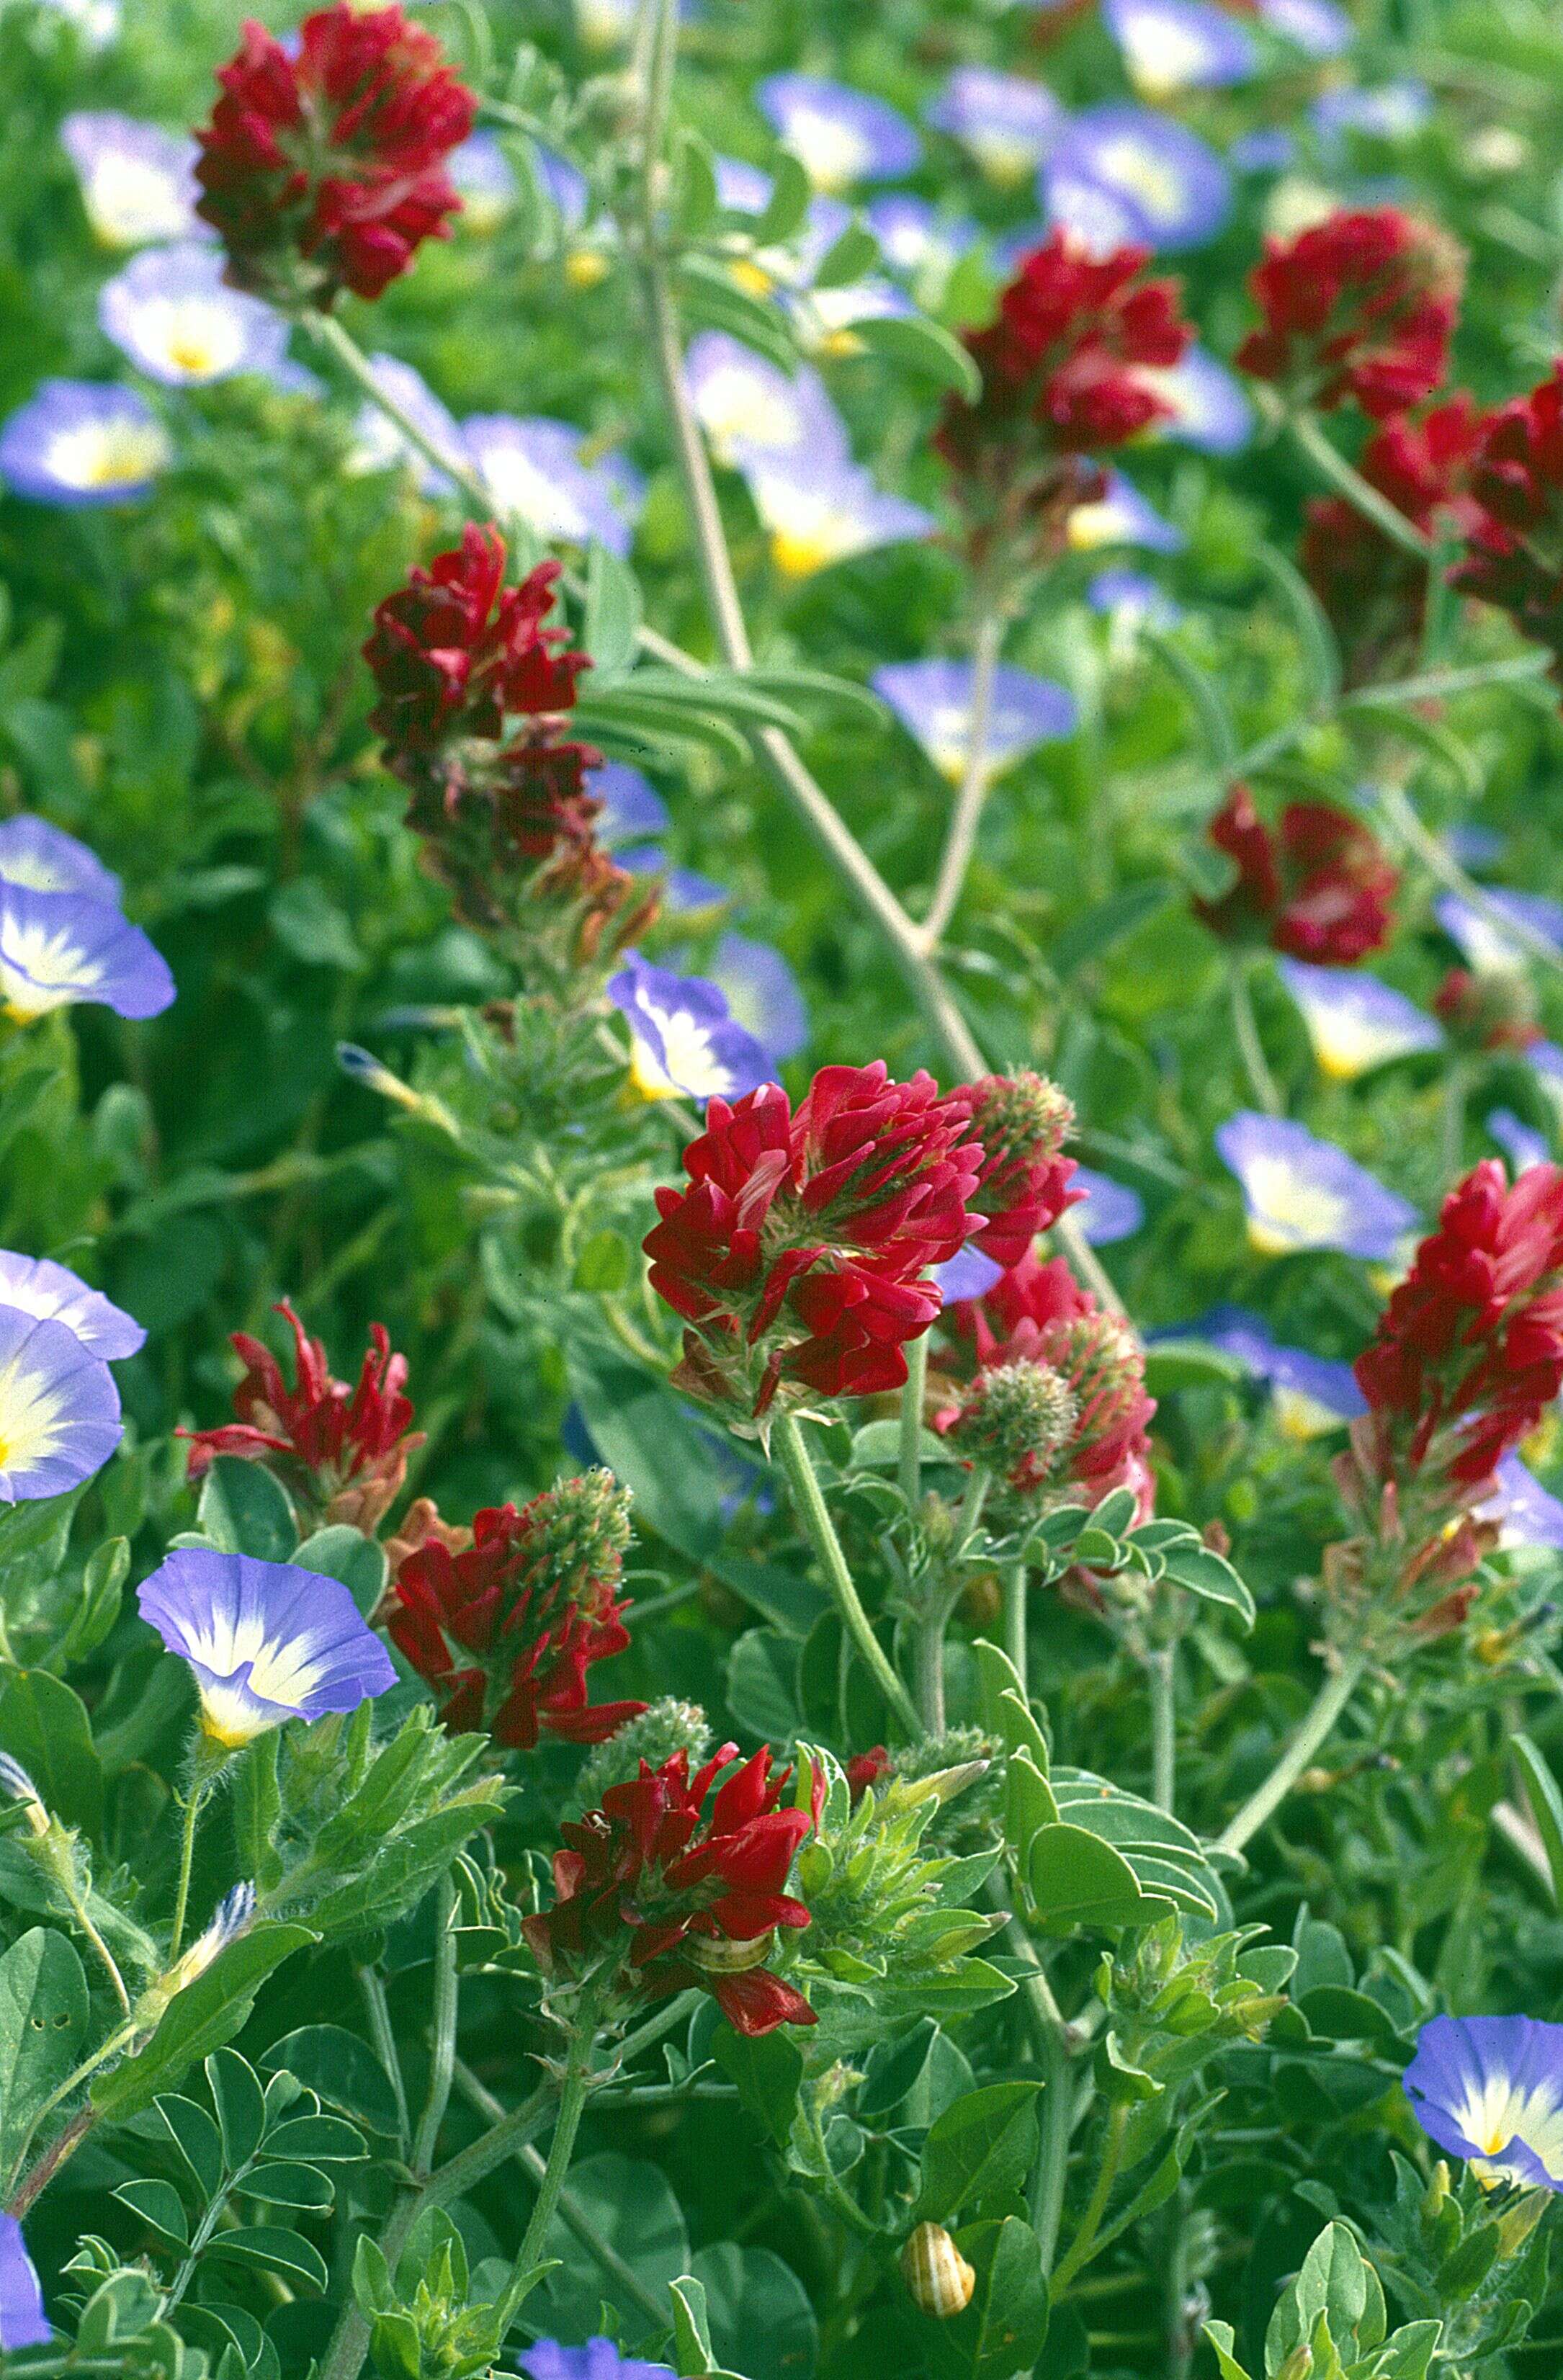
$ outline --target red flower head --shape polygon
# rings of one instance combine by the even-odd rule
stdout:
[[[265,1344],[246,1332],[234,1333],[231,1343],[248,1367],[234,1394],[237,1422],[204,1431],[176,1433],[189,1440],[188,1476],[199,1480],[218,1454],[259,1461],[273,1471],[310,1514],[331,1524],[348,1524],[371,1536],[403,1485],[409,1454],[423,1443],[422,1433],[409,1433],[414,1408],[403,1391],[408,1369],[405,1356],[392,1353],[386,1329],[375,1323],[356,1386],[333,1378],[322,1343],[308,1337],[291,1304],[285,1299],[275,1309],[288,1323],[296,1342],[296,1385],[289,1390],[276,1357]]]
[[[372,299],[406,269],[423,238],[442,236],[460,200],[442,167],[472,128],[477,102],[447,65],[435,37],[406,20],[398,6],[365,10],[337,4],[305,18],[293,57],[259,22],[246,20],[239,52],[217,75],[223,90],[209,124],[198,134],[199,214],[220,233],[234,284],[285,305],[302,300],[325,309],[344,287]]]
[[[657,1191],[660,1221],[645,1240],[653,1286],[688,1323],[680,1381],[694,1392],[764,1414],[782,1385],[823,1395],[862,1394],[899,1386],[907,1378],[903,1345],[927,1329],[939,1310],[939,1293],[926,1278],[928,1268],[952,1257],[974,1227],[969,1206],[983,1159],[959,1099],[943,1099],[927,1073],[898,1086],[880,1061],[862,1069],[837,1065],[820,1071],[794,1114],[784,1090],[768,1084],[734,1104],[710,1100],[705,1133],[684,1151],[689,1188]]]
[[[879,1783],[891,1773],[891,1759],[887,1748],[881,1744],[871,1747],[866,1753],[853,1756],[846,1761],[844,1771],[854,1806],[860,1801],[864,1793]],[[817,1771],[815,1799],[822,1804],[823,1777]]]
[[[1371,1412],[1353,1427],[1353,1444],[1371,1475],[1392,1480],[1425,1471],[1457,1489],[1479,1488],[1537,1423],[1563,1386],[1563,1168],[1543,1163],[1527,1169],[1510,1188],[1498,1160],[1480,1162],[1447,1196],[1436,1230],[1422,1242],[1407,1278],[1391,1295],[1374,1341],[1355,1363],[1356,1377]]]
[[[1039,1233],[1050,1228],[1084,1194],[1069,1186],[1077,1166],[1060,1152],[1075,1121],[1072,1104],[1056,1086],[1033,1072],[1011,1076],[992,1075],[953,1090],[947,1104],[966,1111],[970,1136],[981,1144],[984,1158],[970,1208],[987,1221],[975,1243],[981,1253],[1006,1270],[1020,1261]]]
[[[791,1771],[770,1772],[771,1753],[764,1747],[721,1784],[707,1814],[707,1798],[717,1777],[737,1755],[729,1742],[691,1779],[683,1749],[655,1770],[642,1761],[636,1779],[606,1791],[601,1808],[561,1828],[564,1847],[553,1858],[555,1901],[550,1912],[525,1920],[526,1936],[547,1975],[595,1979],[628,1995],[658,1998],[694,1986],[710,1992],[736,2032],[759,2036],[783,2022],[813,2024],[816,2015],[801,1994],[765,1966],[778,1929],[807,1926],[808,1910],[785,1889],[792,1863],[812,1823],[806,1811],[778,1807]]]
[[[1563,671],[1563,364],[1527,396],[1502,407],[1489,418],[1469,479],[1476,512],[1468,530],[1467,554],[1452,574],[1453,585],[1509,613],[1521,633],[1552,650],[1555,675]]]
[[[1290,956],[1321,965],[1350,965],[1382,945],[1389,934],[1399,877],[1371,832],[1347,811],[1321,802],[1288,804],[1276,834],[1261,821],[1247,788],[1239,785],[1207,828],[1209,841],[1236,865],[1237,880],[1218,900],[1195,899],[1193,911],[1210,929],[1228,941],[1261,941]]]
[[[1471,1050],[1525,1050],[1543,1038],[1535,1014],[1531,985],[1522,973],[1507,969],[1479,973],[1459,966],[1448,968],[1433,1000],[1433,1007],[1455,1040]]]
[[[499,740],[506,713],[558,714],[574,707],[578,675],[590,665],[585,655],[571,649],[568,628],[542,625],[554,601],[561,565],[553,560],[539,565],[518,588],[503,585],[507,549],[496,527],[466,526],[460,547],[437,555],[429,568],[414,567],[408,586],[382,601],[374,613],[374,630],[363,650],[380,695],[369,722],[394,754],[430,752],[458,736]]]
[[[1422,636],[1429,578],[1425,565],[1385,535],[1366,516],[1341,497],[1310,502],[1300,555],[1302,568],[1343,648],[1349,685],[1372,683],[1414,652]],[[1484,420],[1471,396],[1462,392],[1418,419],[1405,417],[1389,420],[1365,443],[1358,467],[1363,478],[1415,526],[1431,536],[1446,518],[1469,530],[1480,515],[1467,490],[1469,468],[1483,436]]]
[[[1073,1320],[1096,1310],[1093,1298],[1079,1287],[1066,1260],[1060,1257],[1044,1260],[1030,1251],[981,1298],[956,1302],[948,1308],[947,1322],[959,1342],[971,1342],[979,1366],[999,1361],[999,1353],[1024,1322],[1041,1329],[1054,1322]]]
[[[966,339],[984,382],[978,398],[950,397],[934,443],[957,477],[960,495],[983,540],[1017,540],[1024,530],[1050,547],[1071,508],[1099,494],[1102,476],[1080,458],[1117,448],[1168,410],[1140,370],[1177,364],[1193,334],[1179,312],[1177,283],[1139,279],[1150,251],[1132,247],[1095,257],[1060,227],[1024,259],[1001,298],[998,321]]]
[[[389,1633],[409,1662],[435,1691],[444,1722],[455,1730],[486,1728],[502,1745],[532,1750],[542,1730],[576,1744],[600,1742],[646,1706],[631,1700],[589,1706],[587,1671],[592,1664],[625,1649],[630,1641],[618,1592],[629,1535],[628,1497],[603,1469],[535,1497],[522,1511],[511,1504],[477,1514],[469,1547],[454,1546],[435,1535],[403,1558],[393,1584]]]
[[[1351,395],[1368,416],[1381,420],[1425,400],[1444,379],[1463,276],[1461,252],[1441,231],[1394,208],[1338,212],[1288,242],[1270,241],[1249,284],[1265,321],[1241,346],[1236,360],[1248,373],[1283,386],[1293,402],[1328,411]]]

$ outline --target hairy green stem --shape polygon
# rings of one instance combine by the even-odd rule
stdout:
[[[921,1451],[928,1357],[928,1335],[926,1330],[905,1347],[908,1375],[901,1394],[898,1463],[898,1482],[910,1512],[916,1512],[920,1497]]]
[[[595,2019],[588,2005],[573,2036],[558,2104],[557,2118],[532,2212],[516,2260],[516,2270],[526,2271],[539,2261],[566,2178],[590,2084],[592,2058],[595,2043]]]
[[[1023,1695],[1029,1699],[1028,1607],[1029,1596],[1026,1567],[1024,1561],[1006,1562],[1001,1572],[1001,1585],[1005,1648],[1020,1681]]]
[[[1431,559],[1434,544],[1400,510],[1376,490],[1341,455],[1313,412],[1305,410],[1288,416],[1288,425],[1296,444],[1320,478],[1400,549],[1425,563]]]
[[[914,1742],[924,1730],[917,1708],[875,1634],[853,1579],[822,1493],[799,1421],[789,1412],[775,1423],[773,1437],[797,1518],[818,1560],[848,1634],[886,1699]]]
[[[1237,1852],[1264,1826],[1328,1737],[1351,1700],[1368,1666],[1366,1655],[1358,1653],[1341,1661],[1328,1674],[1314,1704],[1265,1780],[1216,1839],[1217,1850]]]
[[[997,609],[984,610],[977,622],[973,650],[973,670],[963,772],[956,792],[932,898],[918,932],[923,948],[930,953],[939,949],[955,912],[975,850],[981,819],[992,776],[989,750],[996,679],[1004,634],[1004,618]]]
[[[1052,2294],[1055,2303],[1067,2293],[1070,2282],[1089,2260],[1104,2221],[1121,2163],[1129,2112],[1127,2104],[1115,2104],[1109,2116],[1100,2165],[1092,2192],[1075,2236],[1056,2268],[1052,2282]]]
[[[210,1790],[208,1782],[198,1776],[192,1782],[186,1798],[178,1876],[168,1949],[169,1964],[177,1957],[181,1946],[188,1902],[196,1835],[200,1814]]]
[[[1253,1006],[1248,956],[1237,951],[1230,955],[1227,972],[1231,1019],[1238,1048],[1251,1092],[1261,1109],[1267,1114],[1278,1116],[1284,1112],[1284,1102],[1265,1054]]]
[[[1176,1779],[1176,1645],[1157,1645],[1148,1650],[1145,1659],[1149,1689],[1151,1729],[1152,1798],[1158,1806],[1171,1813],[1175,1809]]]
[[[412,2146],[411,2166],[421,2180],[430,2172],[451,2093],[455,2056],[459,1999],[454,1923],[456,1900],[454,1883],[448,1874],[441,1881],[437,1897],[433,2016],[431,2033],[431,2061],[424,2107]]]
[[[384,1981],[374,1967],[365,1966],[357,1969],[357,1978],[376,2052],[390,2082],[396,2105],[398,2148],[405,2154],[409,2144],[410,2117],[399,2052],[390,2017]]]

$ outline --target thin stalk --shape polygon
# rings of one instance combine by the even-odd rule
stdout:
[[[1078,2231],[1052,2277],[1051,2296],[1055,2303],[1066,2294],[1071,2280],[1090,2258],[1104,2220],[1121,2162],[1129,2111],[1127,2104],[1116,2104],[1109,2113],[1101,2165]]]
[[[1065,2192],[1073,2114],[1071,2068],[1060,2022],[1048,2025],[1037,2043],[1046,2082],[1040,2107],[1040,2145],[1030,2188],[1030,2212],[1039,2245],[1044,2276],[1051,2274],[1056,2252]]]
[[[1434,544],[1402,512],[1376,490],[1340,455],[1314,414],[1305,410],[1288,416],[1288,425],[1296,444],[1316,473],[1397,546],[1425,563],[1431,559]]]
[[[949,1606],[947,1601],[942,1601],[939,1611],[919,1621],[915,1634],[917,1699],[921,1718],[920,1731],[933,1737],[944,1734],[946,1724],[944,1670],[945,1635]]]
[[[61,1888],[78,1925],[107,1973],[123,2014],[127,2018],[131,2013],[131,2001],[119,1967],[101,1933],[91,1919],[84,1900],[71,1885],[61,1880]]]
[[[180,1950],[188,1908],[197,1828],[200,1812],[210,1790],[209,1781],[198,1776],[192,1782],[186,1799],[178,1876],[167,1957],[171,1966]]]
[[[516,2270],[526,2271],[539,2260],[565,2181],[589,2087],[591,2059],[595,2038],[595,2021],[584,2010],[583,2021],[573,2038],[558,2105],[557,2117],[537,2197],[516,2260]]]
[[[1171,1813],[1175,1808],[1176,1779],[1176,1645],[1157,1645],[1149,1650],[1145,1658],[1149,1687],[1151,1728],[1152,1798],[1158,1806]]]
[[[1267,1114],[1278,1116],[1284,1112],[1284,1103],[1264,1052],[1252,1002],[1248,960],[1245,953],[1234,953],[1230,956],[1227,973],[1232,1026],[1250,1089],[1259,1107]]]
[[[874,1679],[914,1742],[924,1732],[917,1708],[878,1640],[861,1601],[826,1505],[800,1424],[794,1415],[785,1413],[774,1427],[774,1441],[789,1487],[795,1514],[819,1561],[847,1632]]]
[[[376,2053],[390,2080],[396,2106],[398,2145],[405,2153],[410,2135],[410,2117],[400,2058],[391,2021],[383,1979],[374,1968],[367,1966],[357,1969],[357,1978]]]
[[[425,2104],[412,2148],[411,2166],[420,2179],[429,2173],[451,2094],[454,2064],[459,2005],[459,1981],[456,1969],[455,1888],[449,1874],[441,1882],[437,1903],[433,2016],[431,2034],[431,2062]]]
[[[110,2058],[131,2042],[137,2030],[134,2018],[121,2024],[48,2095],[31,2120],[13,2157],[11,2178],[19,2171],[30,2145],[46,2119]],[[82,2109],[15,2189],[7,2203],[10,2213],[21,2215],[96,2119],[92,2109]]]
[[[1470,1079],[1468,1067],[1463,1060],[1456,1057],[1449,1065],[1446,1075],[1440,1103],[1440,1171],[1443,1181],[1451,1182],[1460,1172],[1463,1147],[1467,1096]]]
[[[916,1512],[920,1496],[921,1444],[924,1418],[928,1356],[928,1336],[926,1331],[906,1346],[908,1376],[901,1394],[898,1463],[898,1481],[910,1511]]]
[[[1026,1568],[1024,1561],[1012,1561],[1003,1566],[1001,1577],[1005,1648],[1020,1680],[1023,1694],[1029,1698],[1028,1673],[1028,1591]]]
[[[963,766],[938,870],[932,900],[919,929],[922,947],[930,953],[939,949],[956,909],[973,856],[992,774],[989,749],[996,678],[1003,641],[1004,621],[998,610],[985,610],[977,621],[973,651],[973,672]]]
[[[1327,1678],[1307,1715],[1265,1780],[1215,1840],[1218,1851],[1237,1852],[1263,1827],[1325,1742],[1351,1700],[1368,1666],[1366,1655],[1358,1653],[1344,1660]]]

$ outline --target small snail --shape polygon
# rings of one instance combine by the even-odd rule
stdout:
[[[752,1940],[730,1940],[722,1937],[688,1934],[681,1948],[690,1962],[706,1971],[720,1973],[738,1973],[763,1965],[775,1945],[775,1930],[771,1929]]]
[[[975,2272],[958,2251],[949,2231],[937,2223],[924,2222],[914,2229],[901,2252],[900,2267],[912,2298],[921,2311],[936,2319],[946,2320],[961,2313],[970,2303],[975,2286]]]

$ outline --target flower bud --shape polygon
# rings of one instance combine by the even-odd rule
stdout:
[[[960,2313],[970,2302],[975,2288],[975,2271],[959,2252],[949,2231],[941,2225],[925,2221],[913,2231],[900,2253],[900,2268],[914,2301],[923,2313],[937,2320],[948,2320]]]
[[[593,1750],[578,1773],[574,1799],[581,1808],[596,1808],[611,1788],[634,1781],[643,1762],[655,1770],[661,1767],[681,1750],[695,1768],[707,1758],[712,1743],[712,1730],[704,1710],[696,1703],[667,1695],[653,1702]]]
[[[1014,1489],[1036,1488],[1046,1483],[1056,1456],[1072,1439],[1079,1416],[1078,1403],[1066,1379],[1048,1364],[1022,1360],[981,1372],[968,1389],[950,1434],[952,1445],[965,1457],[994,1471]]]

